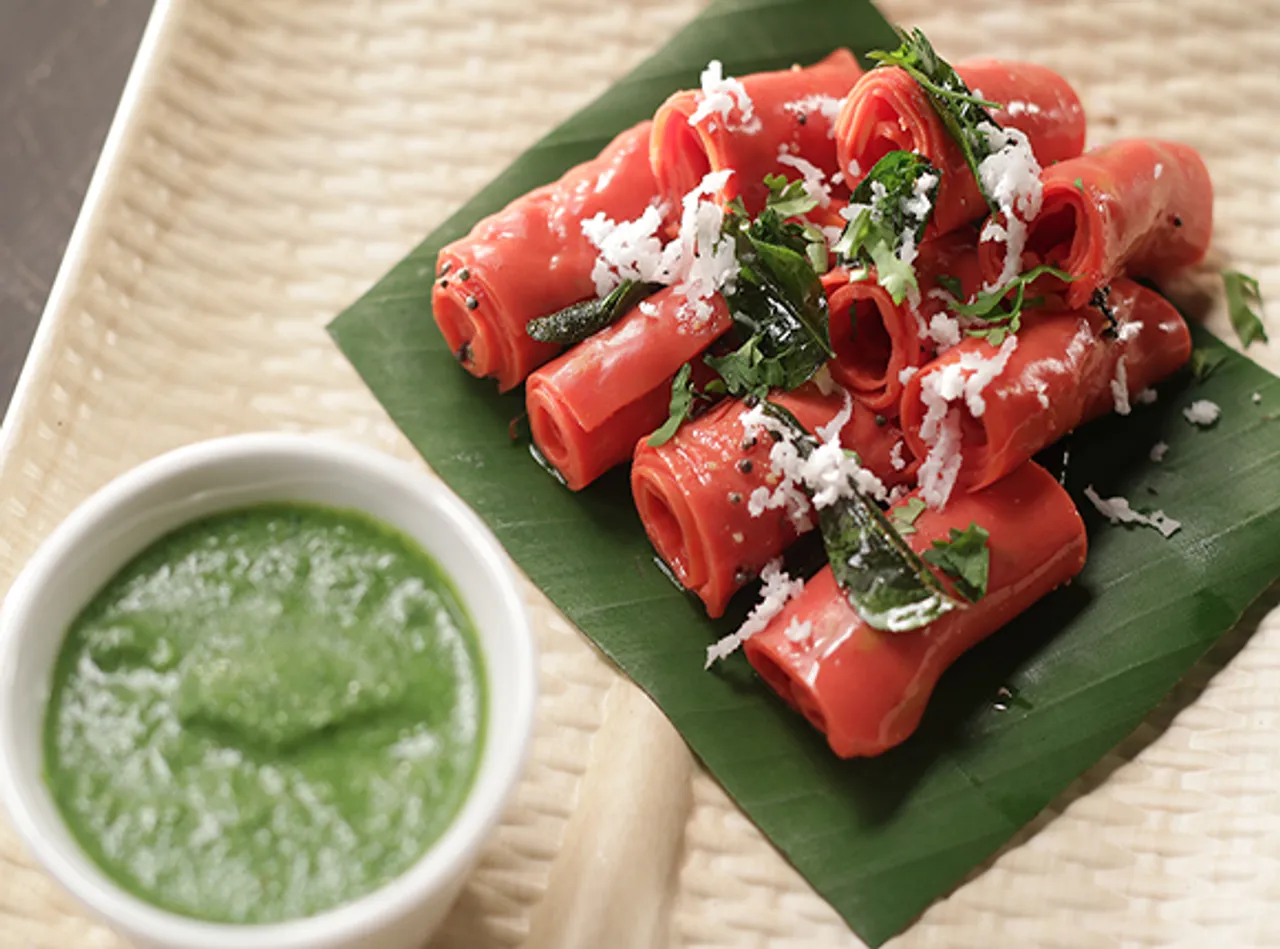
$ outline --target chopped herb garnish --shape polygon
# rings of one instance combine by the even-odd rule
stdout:
[[[967,329],[968,335],[987,339],[992,346],[999,346],[1009,334],[1015,334],[1020,330],[1022,311],[1044,304],[1043,297],[1026,298],[1026,288],[1040,277],[1047,274],[1067,282],[1075,279],[1071,274],[1048,265],[1040,265],[1015,277],[1005,285],[994,290],[979,292],[972,302],[960,302],[961,288],[954,278],[940,277],[937,282],[958,299],[948,305],[952,311],[971,320],[981,320],[985,325]],[[1011,293],[1013,298],[1005,302]]]
[[[783,219],[801,216],[815,209],[820,202],[810,195],[802,179],[789,180],[782,174],[765,175],[764,182],[769,189],[769,194],[766,200],[766,209],[774,211]]]
[[[646,297],[659,289],[659,285],[629,280],[625,280],[604,297],[580,302],[552,314],[532,320],[526,326],[526,333],[536,341],[568,345],[579,343],[615,322]]]
[[[931,104],[951,136],[958,144],[972,173],[993,212],[998,210],[993,198],[982,189],[978,167],[993,152],[981,126],[987,125],[994,129],[1001,128],[987,110],[1000,108],[1000,104],[984,100],[975,96],[951,66],[937,54],[922,31],[916,29],[900,34],[902,44],[893,52],[873,51],[866,55],[882,65],[896,66],[905,70],[925,92]]]
[[[877,629],[900,632],[922,627],[959,606],[875,503],[853,485],[850,496],[817,510],[818,525],[834,577],[854,610],[867,624]],[[803,459],[808,457],[819,444],[785,408],[765,402],[766,412],[786,426],[788,439]]]
[[[750,220],[739,200],[729,203],[722,231],[734,240],[739,270],[733,289],[725,295],[742,340],[737,349],[721,357],[707,356],[705,363],[719,373],[727,390],[735,395],[752,394],[762,397],[772,388],[794,389],[810,379],[833,354],[828,335],[829,318],[827,300],[814,259],[815,232],[821,243],[822,264],[825,270],[826,246],[819,230],[786,219],[817,206],[812,198],[801,199],[796,189],[799,182],[787,183],[783,176],[769,176],[770,197],[759,217]]]
[[[1197,348],[1192,351],[1189,361],[1190,369],[1197,380],[1202,381],[1206,380],[1219,368],[1226,358],[1225,353]]]
[[[918,286],[914,270],[900,255],[907,240],[915,247],[922,238],[930,218],[941,175],[924,157],[898,149],[890,152],[880,159],[852,193],[849,208],[858,208],[833,249],[840,261],[849,266],[875,269],[878,283],[900,304]]]
[[[912,497],[903,504],[893,508],[888,512],[889,519],[900,535],[905,536],[916,533],[914,523],[920,515],[926,508],[926,504],[920,497]]]
[[[987,593],[990,556],[988,544],[989,533],[972,521],[964,531],[951,527],[948,541],[934,540],[930,549],[922,554],[925,560],[937,567],[954,580],[956,590],[972,603],[980,599]]]
[[[1237,271],[1223,271],[1222,276],[1226,293],[1230,320],[1244,348],[1248,348],[1255,341],[1269,342],[1261,315],[1262,301],[1258,280]]]
[[[1084,185],[1081,177],[1076,177],[1073,182],[1074,186],[1082,193],[1086,192],[1085,191]]]
[[[674,436],[683,422],[691,416],[695,394],[692,378],[692,365],[686,362],[678,371],[673,379],[669,407],[669,416],[665,423],[649,437],[648,444],[653,447],[658,447],[664,444]]]

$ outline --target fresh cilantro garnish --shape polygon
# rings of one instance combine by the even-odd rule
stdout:
[[[901,258],[900,254],[908,238],[914,247],[921,240],[930,217],[940,178],[939,173],[924,157],[897,149],[881,158],[853,192],[849,207],[858,209],[833,249],[840,261],[849,266],[875,269],[878,283],[900,304],[910,291],[919,288],[911,264]]]
[[[957,591],[972,603],[980,599],[987,593],[989,573],[990,553],[988,545],[989,532],[972,522],[963,532],[951,527],[948,541],[934,540],[930,549],[924,551],[923,558],[954,580]]]
[[[925,92],[931,104],[950,135],[958,144],[993,213],[998,209],[991,195],[985,194],[978,171],[979,164],[993,152],[981,126],[987,125],[994,129],[1000,128],[987,110],[1000,108],[1000,104],[977,98],[950,65],[937,55],[922,30],[916,29],[900,34],[902,44],[894,51],[871,51],[867,56],[883,65],[896,66],[905,70]]]
[[[579,343],[615,322],[632,309],[635,305],[658,289],[660,285],[630,280],[625,280],[604,297],[576,303],[555,313],[531,320],[526,326],[526,333],[535,341],[570,345]]]
[[[1222,276],[1226,293],[1230,320],[1244,348],[1256,341],[1269,342],[1261,316],[1262,302],[1258,280],[1237,271],[1223,271]]]
[[[788,219],[817,206],[811,197],[801,200],[797,182],[788,183],[781,175],[767,178],[771,196],[759,216],[751,220],[737,199],[729,204],[721,232],[733,239],[739,268],[733,289],[725,295],[742,341],[736,349],[721,357],[706,356],[705,363],[719,373],[729,393],[764,395],[771,388],[793,389],[809,380],[834,353],[828,338],[828,306],[815,261],[815,245],[821,242],[822,269],[826,263],[826,241],[816,228]]]
[[[798,217],[808,213],[818,207],[819,201],[810,195],[802,179],[791,180],[780,174],[765,175],[764,182],[769,189],[769,194],[766,200],[766,209],[774,211],[782,218]]]
[[[968,335],[986,339],[994,346],[999,346],[1009,334],[1015,334],[1021,329],[1021,317],[1024,310],[1041,305],[1044,301],[1042,297],[1026,298],[1026,288],[1042,275],[1051,275],[1066,282],[1074,280],[1073,275],[1052,266],[1041,265],[1019,275],[995,290],[979,292],[971,302],[960,302],[962,292],[958,281],[949,277],[940,277],[937,282],[957,299],[947,305],[953,312],[970,320],[980,320],[985,325],[967,328]]]
[[[918,517],[926,508],[926,504],[920,497],[914,497],[909,499],[902,505],[893,508],[888,512],[889,519],[900,535],[907,536],[916,532],[914,524]]]
[[[653,447],[658,447],[664,444],[674,436],[683,422],[693,417],[696,399],[705,398],[707,394],[724,391],[723,386],[716,386],[717,380],[711,380],[701,394],[697,391],[692,380],[692,363],[686,363],[677,372],[672,383],[668,420],[650,436],[646,443]]]
[[[1076,177],[1073,182],[1074,185],[1080,192],[1084,193],[1085,191],[1084,185],[1081,177]]]

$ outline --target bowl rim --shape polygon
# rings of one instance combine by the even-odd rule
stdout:
[[[113,925],[162,945],[194,949],[310,949],[351,944],[391,921],[401,919],[459,879],[496,823],[523,770],[531,739],[537,692],[537,654],[528,611],[513,564],[487,526],[443,482],[425,469],[371,448],[327,435],[259,432],[205,440],[172,450],[126,471],[86,498],[45,538],[15,580],[0,609],[0,798],[21,838],[46,870],[85,906]],[[196,469],[273,457],[313,475],[319,465],[340,472],[357,472],[404,489],[417,504],[433,507],[447,524],[453,541],[466,546],[489,579],[509,623],[501,635],[513,664],[514,690],[487,689],[486,743],[464,803],[444,833],[404,872],[367,894],[311,916],[266,924],[233,924],[204,921],[157,907],[123,889],[77,846],[69,853],[45,839],[44,821],[32,805],[43,796],[58,813],[41,775],[20,766],[16,759],[16,738],[20,729],[12,699],[17,651],[24,640],[48,631],[26,621],[36,601],[79,540],[110,525],[119,508]],[[499,703],[509,710],[500,717],[516,726],[509,738],[518,752],[503,759],[490,754]],[[479,652],[491,669],[483,634]],[[447,562],[440,564],[454,584]]]

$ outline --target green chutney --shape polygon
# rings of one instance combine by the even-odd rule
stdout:
[[[73,622],[58,657],[44,727],[46,781],[65,820],[87,854],[116,882],[149,903],[186,916],[223,923],[267,923],[308,916],[361,896],[398,876],[421,857],[457,815],[474,779],[485,731],[485,678],[476,634],[455,591],[432,559],[409,538],[359,513],[299,504],[272,504],[223,513],[189,524],[157,541],[118,573]]]

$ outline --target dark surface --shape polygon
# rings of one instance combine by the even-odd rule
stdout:
[[[0,417],[4,414],[73,226],[145,24],[153,0],[0,0]]]

